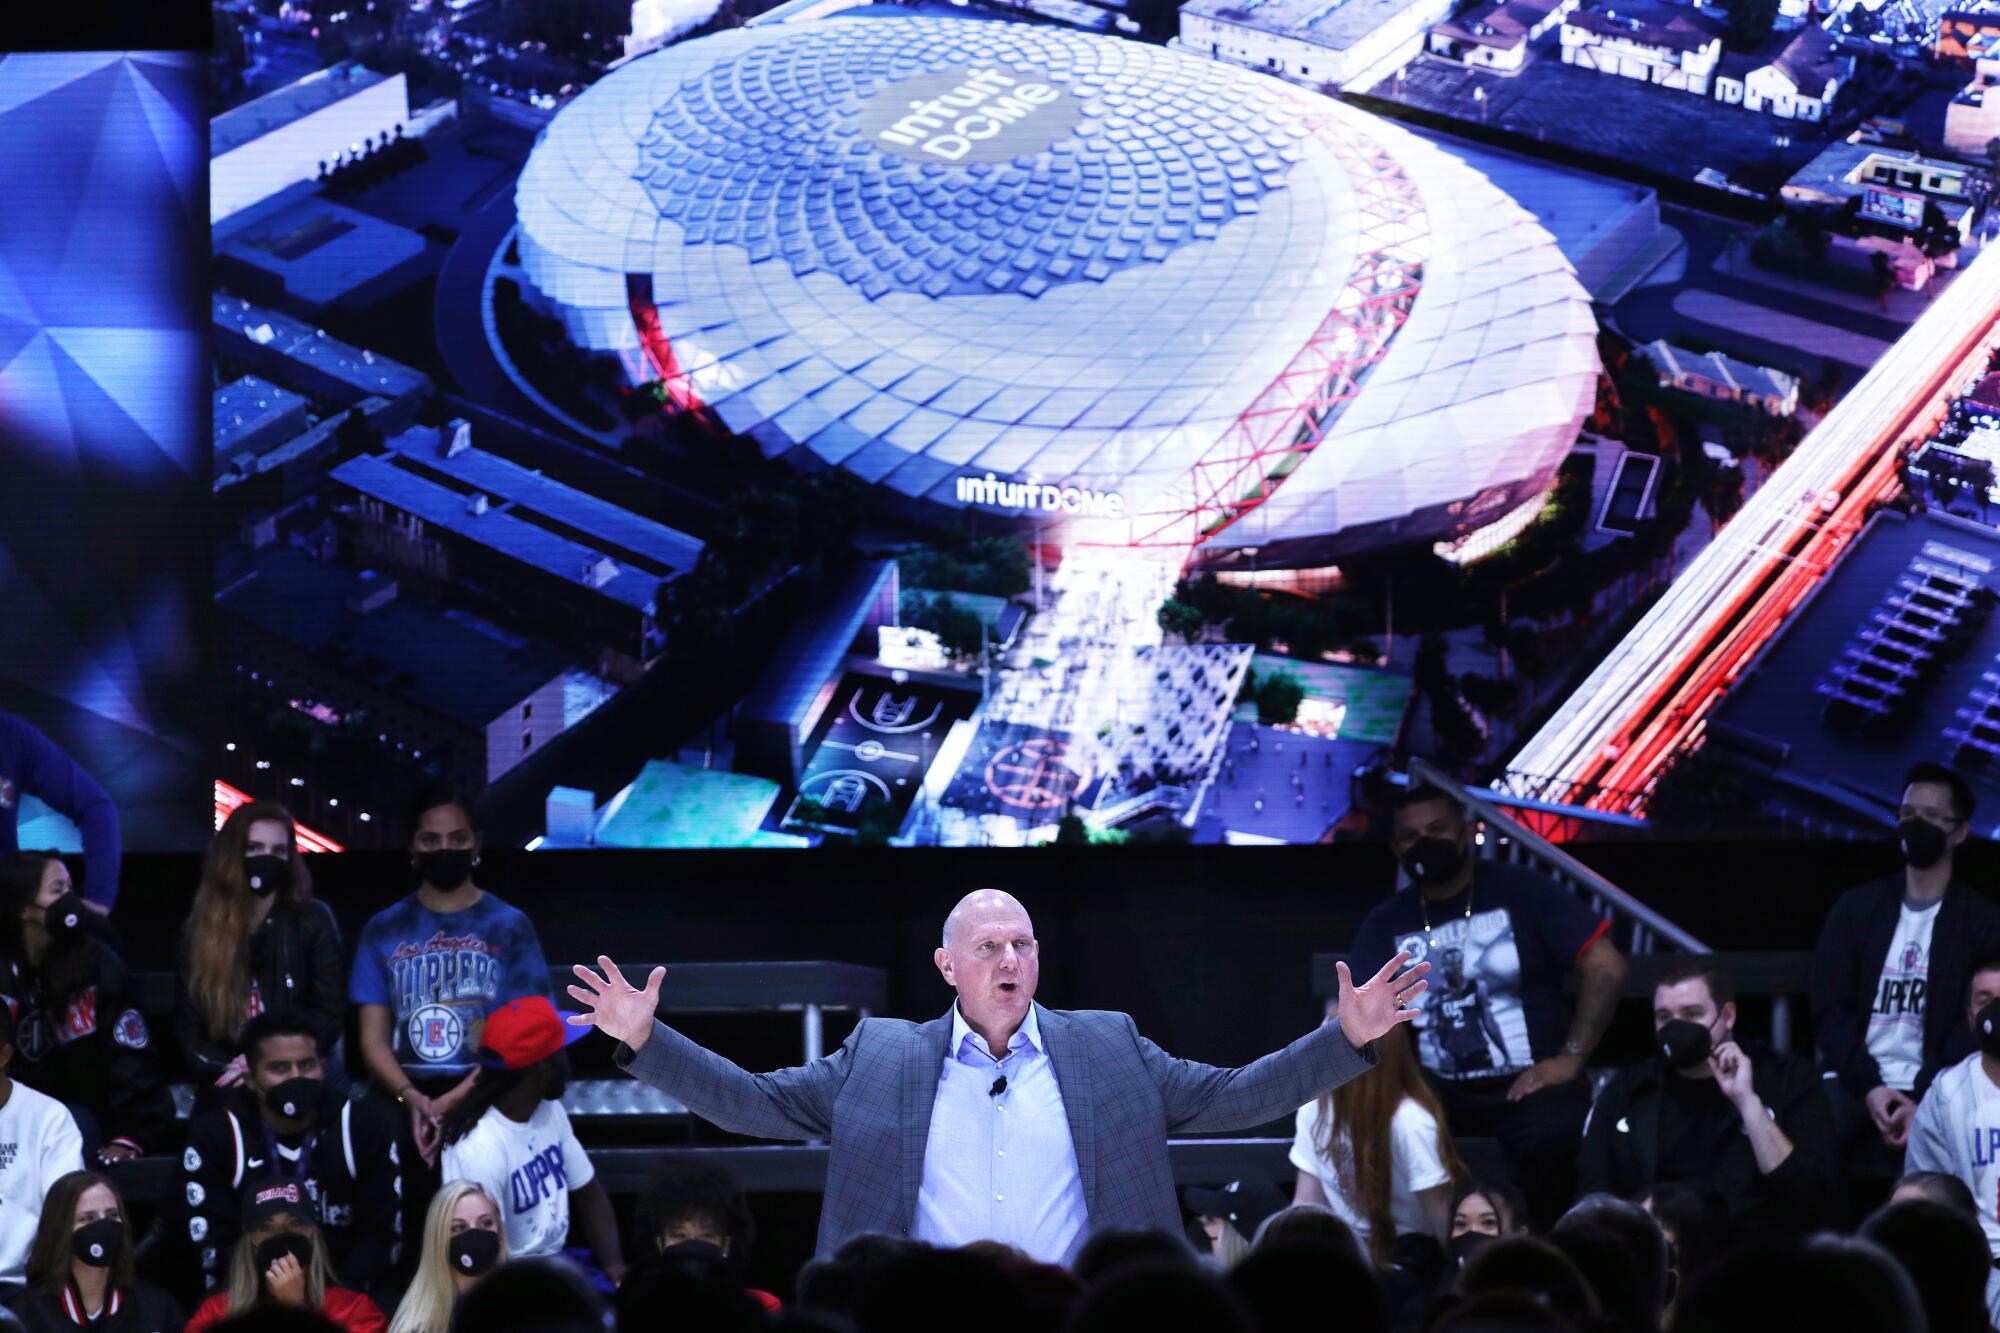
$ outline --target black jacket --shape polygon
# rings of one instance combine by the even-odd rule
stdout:
[[[340,1285],[364,1292],[381,1283],[400,1259],[401,1176],[396,1123],[380,1105],[346,1098],[329,1089],[323,1091],[308,1159],[302,1164],[304,1189],[317,1205],[318,1217]],[[261,1177],[276,1174],[254,1090],[228,1089],[223,1106],[191,1119],[179,1190],[168,1202],[179,1223],[174,1229],[191,1243],[207,1291],[219,1290],[226,1282],[230,1258],[239,1236],[242,1188]]]
[[[1838,1151],[1819,1072],[1807,1060],[1779,1053],[1753,1039],[1739,1038],[1737,1042],[1752,1064],[1752,1085],[1794,1150],[1768,1177],[1758,1171],[1752,1146],[1732,1108],[1727,1131],[1712,1145],[1708,1177],[1688,1184],[1721,1197],[1738,1227],[1804,1230],[1823,1223],[1838,1165]],[[1616,1072],[1598,1095],[1587,1122],[1579,1162],[1579,1192],[1605,1191],[1628,1198],[1657,1181],[1662,1079],[1681,1077],[1656,1057]],[[1723,1095],[1711,1084],[1708,1088],[1720,1101]]]
[[[312,899],[299,906],[281,898],[250,937],[248,974],[261,1010],[286,1010],[302,1019],[318,1038],[322,1055],[330,1059],[345,1022],[347,992],[340,932],[328,906]],[[176,1028],[180,1048],[191,1069],[215,1077],[238,1055],[235,1031],[224,1041],[210,1037],[206,1018],[187,989],[188,941],[183,937],[176,993]]]
[[[1879,1066],[1866,1047],[1869,1016],[1904,898],[1904,876],[1900,873],[1853,889],[1838,898],[1824,925],[1813,959],[1811,990],[1812,1024],[1823,1063],[1855,1097],[1863,1097],[1883,1082]],[[1932,928],[1931,951],[1926,980],[1921,1069],[1911,1096],[1920,1099],[1938,1073],[1972,1053],[1973,1045],[1965,1013],[1972,967],[1985,957],[2000,954],[2000,909],[1972,885],[1955,878],[1949,885]]]
[[[70,1333],[78,1329],[88,1329],[95,1333],[181,1333],[187,1319],[168,1293],[144,1281],[135,1281],[131,1287],[117,1293],[117,1308],[94,1323],[73,1319],[62,1297],[49,1295],[38,1289],[28,1289],[15,1298],[11,1307],[29,1333]]]
[[[15,1057],[8,1072],[28,1087],[61,1101],[85,1107],[98,1117],[105,1141],[124,1139],[146,1152],[164,1150],[176,1135],[173,1096],[159,1069],[151,1031],[130,997],[129,973],[119,956],[97,938],[78,935],[53,946],[36,969],[22,960],[0,959],[0,997],[16,1020]],[[57,1011],[58,992],[69,997]]]

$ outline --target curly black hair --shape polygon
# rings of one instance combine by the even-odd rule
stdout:
[[[636,1213],[636,1230],[642,1246],[648,1246],[670,1225],[694,1217],[711,1220],[730,1241],[729,1260],[738,1269],[748,1261],[757,1229],[744,1189],[734,1171],[725,1162],[711,1157],[665,1158],[653,1169]]]

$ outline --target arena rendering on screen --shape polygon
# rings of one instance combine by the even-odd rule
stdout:
[[[1460,537],[1538,502],[1592,406],[1598,363],[1590,301],[1548,231],[1477,171],[1404,130],[1319,94],[1178,51],[1036,25],[873,15],[751,27],[679,44],[616,69],[568,105],[546,130],[517,184],[520,263],[580,346],[620,354],[629,373],[802,469],[841,467],[920,519],[976,512],[1048,543],[1158,549],[1208,566],[1311,567],[1384,544]]]

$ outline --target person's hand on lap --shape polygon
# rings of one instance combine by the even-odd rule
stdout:
[[[592,1025],[637,1052],[650,1036],[665,972],[665,967],[654,967],[643,990],[632,988],[610,957],[600,955],[597,962],[604,971],[602,975],[583,965],[575,965],[574,972],[585,985],[567,987],[570,996],[585,1006],[585,1012],[567,1015],[567,1022],[577,1026]]]

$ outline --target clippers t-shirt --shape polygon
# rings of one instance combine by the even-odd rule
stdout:
[[[443,915],[429,910],[413,894],[372,918],[360,936],[349,988],[355,1004],[379,1004],[391,1010],[392,1051],[412,1079],[462,1075],[475,1067],[477,1044],[487,1014],[510,999],[549,994],[548,968],[532,924],[525,915],[488,892],[469,908]]]
[[[1369,913],[1356,932],[1348,966],[1360,984],[1402,949],[1410,952],[1410,963],[1431,962],[1427,992],[1417,1001],[1418,1015],[1411,1023],[1422,1065],[1442,1079],[1461,1080],[1512,1075],[1559,1051],[1568,1033],[1571,1013],[1562,988],[1578,957],[1609,929],[1579,898],[1530,870],[1507,863],[1480,861],[1470,890],[1447,900],[1421,902],[1418,888],[1397,892]],[[1431,929],[1423,930],[1426,911]]]
[[[510,1250],[514,1258],[555,1255],[563,1249],[569,1228],[569,1192],[590,1184],[595,1170],[574,1134],[566,1109],[557,1101],[543,1101],[526,1123],[511,1120],[496,1109],[489,1109],[463,1139],[444,1148],[442,1181],[470,1180],[479,1184],[498,1202]]]
[[[1943,898],[1917,909],[1904,901],[1871,1004],[1865,1048],[1877,1063],[1886,1087],[1906,1092],[1913,1089],[1923,1062],[1923,1033],[1928,972],[1933,930]]]

